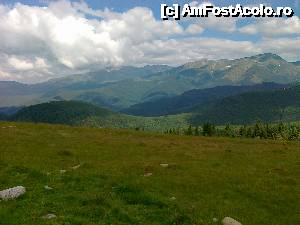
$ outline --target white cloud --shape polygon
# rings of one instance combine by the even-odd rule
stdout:
[[[153,63],[157,64],[166,63],[172,65],[178,65],[182,64],[186,62],[193,61],[205,58],[212,59],[220,59],[225,58],[229,59],[238,58],[242,56],[248,56],[262,52],[261,49],[252,43],[248,41],[233,41],[224,39],[210,38],[185,38],[180,40],[172,39],[155,41],[151,43],[145,43],[139,47],[142,57],[138,57],[137,62],[140,63],[149,64]],[[143,58],[143,54],[148,56]],[[157,49],[161,49],[158,53]]]
[[[110,67],[125,65],[166,64],[175,65],[203,58],[236,58],[273,50],[289,59],[299,58],[299,52],[294,45],[299,43],[298,39],[278,39],[263,40],[256,43],[249,41],[227,40],[223,38],[212,38],[198,37],[199,34],[203,35],[205,29],[211,29],[223,32],[234,32],[238,31],[236,18],[195,18],[181,22],[173,21],[163,21],[156,19],[150,9],[141,7],[136,7],[122,13],[114,12],[109,9],[99,10],[92,9],[84,2],[78,2],[72,3],[66,0],[62,0],[49,3],[48,7],[29,6],[18,3],[12,6],[0,5],[0,79],[14,79],[27,82],[36,82],[59,76]],[[286,33],[291,33],[298,29],[299,18],[282,25]],[[244,32],[267,32],[262,28],[251,31],[255,28],[244,28]],[[183,23],[188,23],[187,28],[183,29]],[[192,4],[200,4],[196,2]]]
[[[257,44],[258,47],[262,49],[263,52],[273,52],[279,54],[279,55],[292,61],[297,61],[299,60],[300,46],[300,37],[297,37],[293,38],[281,38],[275,39],[267,38]]]
[[[210,29],[228,33],[235,32],[237,29],[237,21],[241,18],[233,17],[217,17],[211,14],[207,17],[195,18],[187,18],[187,20],[189,20],[196,24],[204,29]],[[202,7],[205,5],[215,5],[212,3],[207,1],[201,2],[196,1],[192,1],[192,2],[188,4],[193,7]]]
[[[199,34],[203,32],[204,30],[204,28],[199,24],[190,24],[186,29],[185,31],[189,34]]]
[[[10,57],[8,60],[8,62],[14,69],[19,70],[29,70],[34,68],[34,67],[33,63],[29,62],[25,60],[19,59],[15,57]]]
[[[37,57],[32,61],[27,60],[29,59],[24,60],[13,56],[7,59],[7,62],[14,70],[19,71],[24,71],[28,70],[37,69],[43,70],[49,68],[49,66],[48,66],[43,58]]]
[[[37,57],[36,56],[35,65],[36,68],[45,69],[49,67],[43,58]]]
[[[8,73],[1,70],[0,71],[0,79],[8,79],[8,80],[12,77],[11,74]]]
[[[277,36],[290,35],[300,34],[300,21],[299,17],[295,16],[293,16],[293,17],[285,19],[273,18],[263,18],[257,19],[256,23],[250,24],[240,28],[240,32],[249,35],[260,34],[267,37]]]
[[[59,1],[57,2],[51,2],[48,7],[41,7],[29,6],[18,3],[11,8],[0,4],[0,31],[1,35],[0,46],[0,52],[4,58],[9,58],[11,68],[5,68],[9,70],[36,70],[46,66],[40,59],[37,67],[34,63],[35,58],[46,59],[49,64],[47,68],[51,69],[54,74],[59,71],[61,73],[70,73],[80,70],[85,70],[89,68],[99,68],[134,63],[136,46],[149,41],[166,38],[173,35],[178,35],[184,33],[182,28],[176,21],[161,21],[154,18],[152,11],[146,8],[137,7],[123,13],[116,13],[105,9],[101,19],[87,19],[84,14],[83,10],[78,10],[81,7],[89,9],[89,14],[95,12],[87,7],[85,3],[76,3],[73,5],[68,1]],[[101,11],[95,11],[97,15]]]

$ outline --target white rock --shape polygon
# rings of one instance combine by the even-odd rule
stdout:
[[[13,199],[14,199],[24,194],[25,194],[26,190],[25,187],[21,186],[17,186],[12,188],[11,188],[1,191],[0,192],[0,199],[6,200]]]
[[[164,163],[159,165],[162,166],[160,167],[167,168],[169,165],[165,163]]]
[[[170,198],[170,200],[175,201],[176,200],[176,196],[175,198],[174,196]]]
[[[150,172],[147,173],[146,174],[145,172],[144,177],[148,177],[154,175]]]
[[[62,174],[66,172],[66,170],[60,170],[61,175]]]
[[[81,165],[80,164],[72,167],[70,168],[74,170],[75,170],[79,168]]]
[[[52,190],[53,188],[48,186],[47,184],[45,187],[44,185],[44,189],[47,190]]]
[[[44,219],[53,219],[57,217],[55,214],[48,214],[42,217]]]
[[[222,220],[222,224],[225,225],[243,225],[241,223],[237,221],[232,218],[228,217],[226,217]]]

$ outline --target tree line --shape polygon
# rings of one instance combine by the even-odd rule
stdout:
[[[205,136],[212,137],[210,136],[231,137],[258,138],[262,139],[285,140],[300,140],[300,125],[279,123],[277,124],[269,124],[257,122],[253,125],[235,126],[228,124],[222,127],[218,127],[211,123],[205,123],[201,126],[194,127],[190,125],[190,126],[184,129],[176,129],[172,128],[165,131],[164,133],[169,134],[181,135],[200,136]]]

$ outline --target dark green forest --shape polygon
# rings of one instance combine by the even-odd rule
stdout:
[[[246,138],[273,139],[271,140],[300,140],[300,124],[286,124],[284,123],[272,124],[257,122],[253,125],[233,126],[228,124],[225,126],[216,126],[210,123],[205,123],[201,126],[194,127],[190,126],[188,128],[180,129],[169,129],[164,132],[166,134],[180,135],[199,136],[205,136],[210,137],[214,136],[219,137]]]

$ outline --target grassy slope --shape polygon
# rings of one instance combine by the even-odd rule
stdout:
[[[226,216],[234,217],[246,225],[266,224],[271,225],[298,225],[300,220],[299,209],[300,183],[299,179],[300,165],[300,143],[296,142],[287,143],[255,140],[167,136],[141,132],[46,125],[36,125],[20,123],[0,123],[0,189],[23,184],[27,189],[26,195],[14,201],[0,202],[0,224],[10,225],[15,224],[141,224],[219,224],[211,222],[214,217],[220,219]],[[48,213],[54,213],[58,216],[55,220],[45,221],[39,217]],[[71,170],[70,167],[79,164],[83,164],[78,170]],[[51,192],[44,190],[44,184],[54,188]],[[170,163],[169,168],[162,168],[159,163]],[[154,173],[149,178],[142,175],[148,172]],[[59,174],[61,169],[67,169],[66,174]],[[1,128],[9,125],[16,125],[11,128]],[[169,200],[174,196],[176,200]]]

